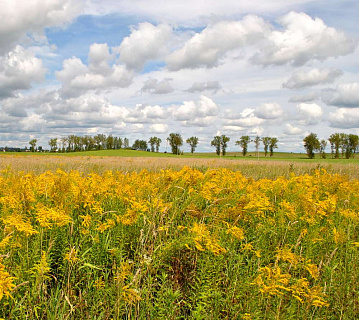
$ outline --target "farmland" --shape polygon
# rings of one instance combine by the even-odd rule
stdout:
[[[183,157],[166,155],[160,158],[94,156],[87,154],[82,156],[0,155],[0,316],[7,319],[284,319],[355,319],[359,311],[358,299],[359,197],[358,165],[355,159],[316,161],[285,157],[273,159],[244,159],[230,154],[226,159]]]

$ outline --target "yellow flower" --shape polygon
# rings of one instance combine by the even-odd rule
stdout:
[[[244,239],[245,238],[244,235],[244,230],[241,228],[239,228],[235,226],[234,226],[230,228],[229,228],[226,233],[229,234],[233,235],[236,238],[240,241]]]
[[[102,280],[102,276],[101,278],[95,280],[94,287],[98,289],[104,288],[105,287],[105,283],[103,279]]]
[[[77,263],[75,262],[79,261],[79,258],[77,256],[77,249],[76,251],[75,247],[72,247],[65,255],[64,259],[70,263],[71,264]]]
[[[40,283],[49,278],[49,274],[51,270],[51,268],[50,268],[47,255],[45,251],[43,251],[39,262],[31,269],[32,274],[36,277],[36,282],[39,283]]]
[[[5,270],[5,266],[1,263],[1,259],[0,262],[0,302],[4,296],[4,295],[7,297],[11,297],[11,296],[10,292],[15,288],[15,284],[12,282],[16,279],[15,277],[11,277],[9,273]]]

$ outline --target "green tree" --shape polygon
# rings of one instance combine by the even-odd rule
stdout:
[[[331,145],[331,149],[332,157],[334,154],[334,158],[338,159],[339,157],[339,151],[341,144],[341,138],[339,133],[333,133],[335,134],[330,135],[329,139],[328,139]]]
[[[63,153],[66,152],[66,151],[68,147],[68,139],[67,137],[63,137],[60,139],[61,143],[61,150]]]
[[[151,152],[155,152],[155,148],[156,142],[158,138],[156,137],[150,137],[148,143],[149,141]]]
[[[246,156],[248,149],[248,145],[251,141],[249,136],[241,136],[240,140],[236,141],[235,144],[240,146],[242,148],[242,152],[243,156]]]
[[[115,149],[121,149],[123,145],[123,141],[121,137],[115,137],[114,139],[114,143]]]
[[[159,148],[162,141],[160,138],[157,138],[156,143],[155,141],[156,152],[158,153],[159,152]]]
[[[190,145],[191,149],[191,153],[193,154],[198,144],[199,139],[198,138],[198,137],[193,136],[189,138],[186,141],[186,143]]]
[[[230,138],[224,135],[221,135],[221,145],[222,155],[225,156],[227,147],[228,147],[228,143],[230,140]]]
[[[33,140],[29,141],[30,147],[31,145],[30,150],[33,152],[37,151],[36,150],[37,139],[31,139]]]
[[[348,135],[344,133],[340,133],[339,135],[340,139],[340,146],[342,157],[343,159],[344,157],[344,155],[349,158],[350,151],[349,148]]]
[[[325,150],[327,145],[327,141],[325,139],[321,139],[323,140],[320,140],[320,148],[319,150],[321,158],[326,159],[326,154]]]
[[[303,143],[304,141],[304,147],[309,158],[312,159],[315,157],[314,151],[316,151],[320,150],[320,142],[318,139],[316,134],[312,133],[310,134],[304,138]]]
[[[144,140],[142,140],[136,139],[132,146],[133,149],[138,150],[146,151],[148,147],[147,142]]]
[[[173,155],[174,154],[179,154],[180,152],[180,151],[179,147],[183,145],[183,141],[182,136],[178,133],[170,133],[169,138],[168,136],[167,140],[171,147]]]
[[[271,137],[263,137],[262,140],[264,147],[264,152],[265,156],[267,156],[269,147],[270,145]]]
[[[215,136],[213,140],[211,142],[211,146],[214,146],[216,149],[216,153],[219,157],[221,150],[221,137],[219,136]]]
[[[129,148],[129,143],[130,145],[129,140],[129,139],[125,137],[123,141],[124,147],[125,148]]]
[[[272,157],[274,153],[274,149],[278,148],[277,142],[278,144],[278,139],[274,137],[270,139],[269,149],[270,151],[270,157]]]
[[[50,139],[48,143],[51,149],[51,152],[54,152],[57,148],[57,141],[58,139],[56,138],[52,138],[54,139]]]
[[[255,145],[255,148],[257,157],[259,157],[259,147],[261,139],[259,136],[256,136],[253,141]]]
[[[349,144],[350,154],[351,157],[355,157],[356,150],[358,149],[359,145],[359,136],[354,134],[349,134],[348,139]]]
[[[106,139],[106,148],[109,150],[114,149],[114,138],[111,133]]]

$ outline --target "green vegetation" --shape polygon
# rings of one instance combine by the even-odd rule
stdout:
[[[207,167],[200,170],[184,167],[180,170],[171,170],[131,172],[105,171],[101,174],[74,170],[66,172],[61,169],[39,173],[17,171],[9,167],[0,172],[0,315],[7,319],[283,319],[355,319],[359,311],[357,302],[359,265],[359,220],[358,215],[359,181],[328,173],[323,170],[315,170],[309,175],[278,177],[273,180],[247,178],[237,171]]]

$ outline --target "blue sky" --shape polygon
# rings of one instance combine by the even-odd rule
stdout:
[[[39,0],[17,1],[6,0],[0,3],[0,93],[0,146],[27,146],[31,139],[38,138],[38,144],[47,148],[49,139],[74,134],[80,135],[101,133],[127,137],[132,141],[158,135],[164,142],[170,132],[179,132],[185,139],[193,135],[199,137],[198,151],[213,151],[210,142],[217,133],[230,136],[229,151],[236,151],[235,141],[243,135],[278,137],[280,151],[303,151],[303,138],[311,132],[317,133],[319,138],[328,138],[333,132],[359,133],[359,82],[358,49],[359,29],[357,22],[359,11],[359,1],[283,0],[267,2],[256,0],[221,1],[127,0],[116,1],[104,0],[51,0],[44,2]]]

